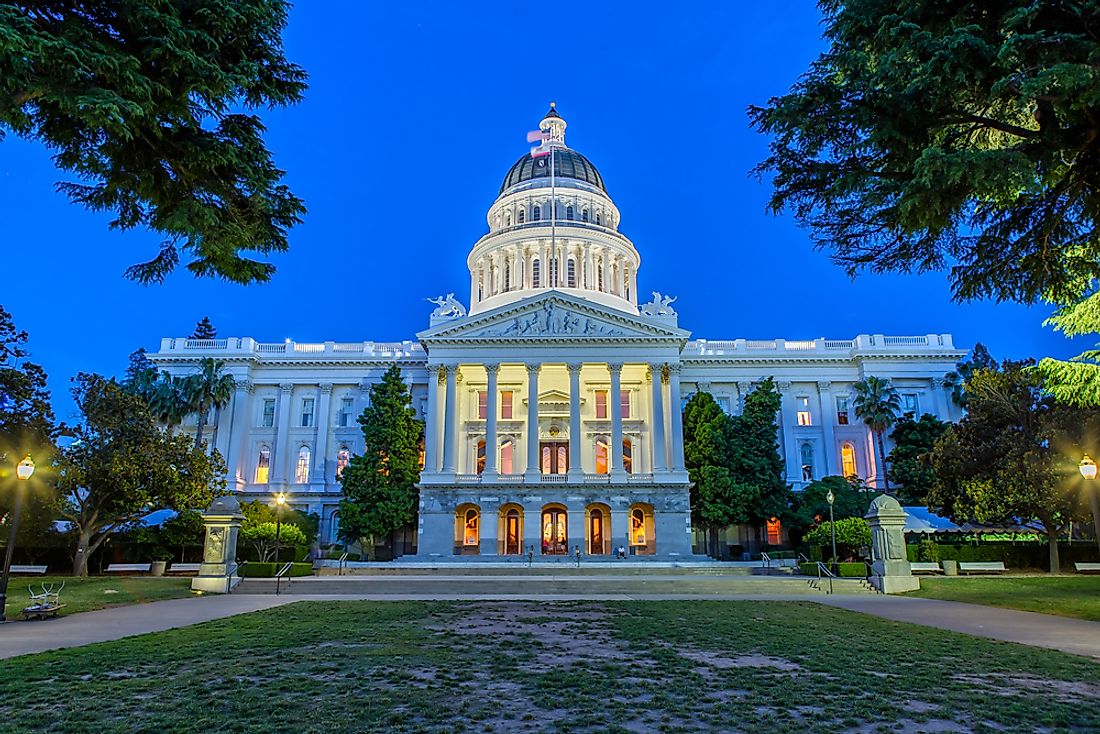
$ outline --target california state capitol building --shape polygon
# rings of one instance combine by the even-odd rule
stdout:
[[[489,231],[470,248],[468,308],[452,294],[435,299],[424,330],[401,342],[260,342],[248,337],[207,339],[164,338],[151,360],[172,374],[190,374],[205,357],[220,360],[237,383],[231,402],[216,415],[211,441],[227,460],[227,484],[245,502],[285,491],[289,505],[321,517],[320,544],[338,543],[341,470],[364,445],[357,419],[368,403],[370,387],[395,363],[412,391],[413,408],[426,425],[418,526],[409,541],[419,560],[538,555],[610,555],[622,545],[635,560],[689,557],[704,544],[690,525],[689,477],[684,465],[681,409],[694,393],[710,392],[723,410],[736,414],[755,383],[773,376],[782,396],[779,439],[788,481],[796,490],[827,475],[858,476],[874,487],[884,479],[869,429],[853,414],[853,383],[872,375],[890,379],[901,395],[904,410],[955,421],[961,414],[946,392],[943,378],[965,354],[947,334],[801,339],[700,338],[677,321],[676,298],[638,286],[641,258],[633,242],[620,232],[620,214],[597,167],[566,144],[566,122],[552,106],[540,125],[544,140],[510,167],[486,216]],[[778,518],[761,527],[728,528],[724,542],[752,548],[783,543],[786,535]],[[425,290],[443,290],[443,284],[424,284]]]

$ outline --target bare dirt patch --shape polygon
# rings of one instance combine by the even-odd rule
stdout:
[[[677,649],[678,654],[682,657],[720,669],[745,668],[769,668],[787,672],[797,672],[803,670],[802,666],[787,659],[760,654],[747,654],[735,656],[728,656],[712,651],[693,649]]]
[[[1014,676],[1001,674],[973,675],[954,675],[953,680],[978,686],[995,695],[1012,696],[1023,693],[1034,693],[1038,690],[1054,696],[1057,700],[1071,703],[1082,698],[1100,699],[1100,685],[1080,682],[1063,681],[1023,675]]]

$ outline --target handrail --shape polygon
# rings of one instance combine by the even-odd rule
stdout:
[[[286,562],[283,566],[276,574],[276,578],[284,577],[288,574],[293,564],[292,562]]]
[[[344,575],[344,571],[349,554],[348,552],[344,552],[340,557],[338,561],[339,565],[339,575]]]
[[[797,557],[800,564],[812,562],[807,556],[800,552],[798,552]]]
[[[226,592],[227,594],[231,593],[235,586],[232,579],[236,576],[239,582],[239,576],[238,571],[249,562],[247,560],[241,563],[235,562],[232,563],[227,570],[226,577]]]
[[[765,567],[770,569],[771,559],[770,555],[766,552],[762,551],[761,554],[761,560]]]
[[[831,570],[821,561],[816,562],[818,573],[818,579],[822,579],[822,574],[829,579],[829,594],[833,594],[833,580],[835,576]]]

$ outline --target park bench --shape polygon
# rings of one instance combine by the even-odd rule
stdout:
[[[201,565],[200,563],[172,563],[168,569],[168,573],[198,573]]]
[[[1006,569],[1003,562],[999,561],[997,562],[958,562],[958,571],[965,574],[982,573],[1004,573]]]
[[[942,570],[938,562],[911,562],[910,564],[912,573],[940,573]]]
[[[12,565],[10,568],[10,574],[31,574],[40,575],[45,574],[47,570],[47,566],[43,565]]]
[[[151,563],[146,563],[144,564],[111,564],[106,568],[106,572],[110,573],[143,572],[148,573],[151,569]]]
[[[1100,573],[1100,563],[1088,562],[1075,562],[1075,568],[1078,573]]]

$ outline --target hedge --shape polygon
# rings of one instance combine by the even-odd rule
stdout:
[[[278,568],[286,564],[277,564],[273,562],[250,562],[240,567],[240,576],[250,578],[273,578],[277,572]],[[289,572],[289,576],[294,577],[310,576],[313,572],[312,564],[308,563],[293,563]]]
[[[1049,550],[1046,543],[1011,544],[1007,543],[984,543],[980,545],[965,544],[931,543],[926,542],[921,544],[908,544],[907,555],[909,561],[933,561],[952,560],[960,562],[977,562],[1002,561],[1008,569],[1026,569],[1049,570]],[[1094,543],[1082,541],[1073,543],[1059,543],[1059,559],[1063,569],[1072,571],[1074,562],[1100,562],[1100,553]],[[930,550],[934,557],[928,557]]]
[[[847,578],[865,578],[867,574],[866,566],[863,562],[853,563],[845,563],[843,562],[838,564],[839,568],[839,576]],[[811,576],[818,576],[818,568],[816,563],[803,563],[799,565],[800,574]]]

